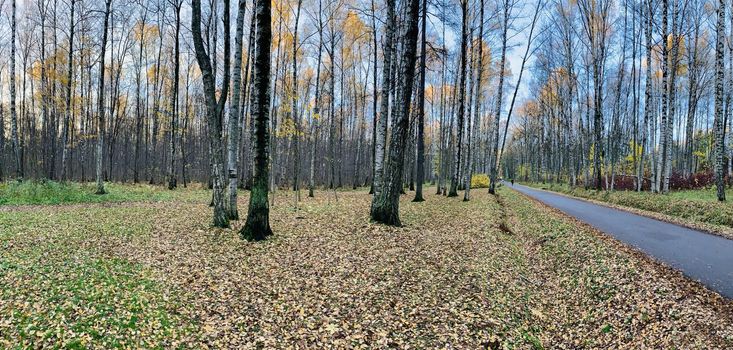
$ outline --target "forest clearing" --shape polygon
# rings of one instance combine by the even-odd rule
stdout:
[[[304,200],[298,212],[290,206],[291,194],[278,195],[270,218],[277,235],[259,244],[240,240],[236,225],[229,229],[210,228],[207,190],[182,189],[166,199],[111,203],[0,207],[0,245],[4,252],[0,266],[0,333],[3,347],[190,348],[283,348],[288,347],[383,348],[387,347],[452,348],[678,348],[723,349],[733,347],[733,303],[614,240],[502,186],[497,198],[478,190],[471,202],[431,195],[425,203],[414,203],[402,196],[404,227],[395,228],[368,222],[368,190],[344,191]],[[109,186],[124,191],[129,185]],[[242,193],[239,200],[246,202],[248,194]]]

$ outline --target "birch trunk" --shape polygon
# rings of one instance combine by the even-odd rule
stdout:
[[[230,220],[238,220],[239,218],[237,202],[238,178],[237,172],[239,164],[239,140],[241,125],[240,103],[242,80],[241,82],[242,62],[243,34],[244,19],[246,10],[246,0],[238,0],[238,13],[236,21],[236,25],[234,57],[232,76],[232,83],[233,91],[230,106],[228,133],[229,132],[227,159],[228,171],[228,207],[227,211]]]
[[[459,93],[457,104],[458,109],[457,118],[457,133],[455,145],[456,149],[455,154],[454,167],[448,197],[453,197],[457,196],[457,189],[460,178],[461,160],[462,154],[463,130],[464,122],[466,87],[467,61],[468,22],[468,0],[461,0],[462,16],[462,32],[461,39],[459,85],[458,87]]]
[[[649,124],[651,118],[652,108],[652,96],[651,92],[653,79],[651,66],[652,42],[652,33],[653,19],[651,11],[651,0],[648,0],[648,5],[646,8],[647,24],[645,28],[646,51],[645,94],[645,98],[644,119],[642,128],[641,143],[641,148],[638,165],[637,174],[637,191],[639,192],[643,191],[644,173],[645,166],[644,157],[647,146],[647,143]],[[642,10],[646,7],[642,6]]]
[[[420,41],[421,49],[421,54],[419,66],[420,72],[419,84],[417,88],[417,103],[418,105],[417,116],[417,174],[415,196],[412,202],[420,202],[424,201],[423,194],[423,186],[425,175],[424,165],[425,159],[425,138],[424,111],[425,97],[424,93],[425,87],[426,63],[426,30],[427,8],[427,0],[423,0],[422,3],[421,37]]]
[[[192,0],[192,32],[197,61],[201,70],[204,87],[204,97],[206,102],[207,122],[209,130],[209,138],[211,162],[212,194],[212,200],[214,209],[213,226],[218,227],[229,227],[229,221],[224,199],[224,161],[222,139],[222,113],[228,93],[229,83],[229,50],[229,0],[225,0],[224,21],[224,75],[220,97],[218,101],[216,96],[215,77],[213,73],[212,63],[209,54],[206,52],[201,34],[201,5],[200,0]]]
[[[377,189],[375,185],[375,196],[373,197],[371,215],[372,220],[388,225],[401,226],[399,215],[399,198],[402,187],[402,179],[404,167],[404,157],[409,126],[409,112],[414,80],[418,34],[418,23],[420,8],[420,0],[408,0],[406,4],[406,14],[404,22],[406,26],[404,34],[403,50],[398,72],[399,81],[396,92],[396,113],[391,134],[391,144],[389,148],[389,157],[385,169],[384,182],[377,196]]]
[[[476,86],[476,95],[474,111],[474,119],[473,123],[475,131],[469,134],[471,147],[475,148],[478,151],[478,144],[476,144],[476,134],[478,134],[480,126],[481,112],[481,108],[483,100],[482,88],[483,62],[483,35],[484,29],[483,25],[484,19],[484,0],[479,1],[480,6],[479,15],[478,44],[478,51]],[[473,171],[472,159],[474,158],[478,158],[478,152],[476,152],[476,156],[472,158],[469,152],[468,161],[469,162],[468,171],[465,188],[464,201],[470,200],[471,179],[471,175]]]
[[[106,0],[105,9],[105,16],[103,33],[100,56],[100,68],[98,88],[98,114],[97,137],[98,137],[96,155],[96,194],[105,194],[106,192],[103,180],[103,153],[105,121],[104,96],[105,66],[105,60],[107,37],[108,33],[109,19],[111,4],[112,0]]]
[[[715,175],[717,194],[718,201],[725,201],[724,166],[724,140],[723,103],[724,64],[725,14],[725,0],[719,0],[717,11],[716,42],[716,67],[715,90],[714,143],[714,148],[713,152],[714,158]]]
[[[392,74],[391,74],[393,43],[395,35],[396,26],[395,9],[395,0],[386,0],[387,10],[386,28],[384,40],[383,57],[384,57],[380,112],[378,121],[376,139],[374,167],[374,177],[373,181],[374,191],[371,208],[371,216],[374,220],[378,210],[382,209],[378,206],[377,198],[383,198],[383,189],[386,188],[383,184],[384,166],[385,153],[386,149],[387,123],[389,116],[389,107],[391,80]]]
[[[375,167],[376,165],[376,150],[377,140],[378,118],[378,87],[377,83],[378,57],[378,50],[375,8],[375,1],[371,0],[372,33],[374,60],[372,78],[373,100],[372,98],[373,116],[372,145],[371,150],[372,163],[371,172],[371,182],[369,194],[374,194],[374,180],[376,173]],[[319,10],[320,8],[320,0],[319,2]]]
[[[300,14],[301,12],[302,0],[298,0],[296,11],[295,21],[293,33],[293,53],[292,67],[293,71],[292,82],[292,109],[291,114],[293,119],[295,131],[293,135],[293,147],[294,151],[293,168],[294,173],[293,178],[293,189],[295,192],[295,202],[297,208],[297,204],[300,200],[300,164],[299,153],[300,121],[298,109],[298,95],[297,91],[298,85],[298,66],[297,62],[298,40],[298,29]]]
[[[654,188],[654,192],[661,192],[665,180],[663,175],[666,173],[667,151],[668,143],[666,129],[668,117],[668,88],[669,84],[668,79],[668,47],[666,38],[668,34],[668,0],[662,0],[662,38],[665,38],[662,44],[662,89],[661,106],[662,110],[660,128],[659,153]]]
[[[309,190],[308,197],[314,197],[315,179],[315,162],[319,132],[320,112],[320,86],[321,64],[323,45],[323,33],[322,10],[322,1],[319,0],[318,24],[319,38],[316,73],[315,98],[313,115],[312,136],[313,140],[312,141],[310,159]]]
[[[171,130],[170,139],[168,178],[168,189],[171,190],[177,187],[177,183],[175,169],[176,169],[175,164],[176,155],[175,151],[176,147],[176,135],[178,112],[178,95],[180,64],[180,42],[179,38],[181,17],[180,15],[182,3],[178,2],[175,4],[176,14],[176,20],[174,36],[174,62],[173,85],[171,90],[172,94],[170,105]]]
[[[499,69],[499,81],[497,89],[496,106],[494,117],[495,118],[493,130],[494,134],[494,138],[492,142],[495,152],[490,161],[490,175],[489,194],[495,194],[496,183],[497,179],[497,164],[500,156],[499,151],[499,131],[503,94],[504,73],[506,60],[507,38],[507,33],[509,21],[509,0],[504,3],[503,9],[502,42],[501,59]]]
[[[61,181],[66,180],[66,172],[68,157],[68,140],[69,126],[71,111],[71,103],[72,68],[73,39],[75,28],[74,15],[75,5],[75,1],[72,0],[70,6],[70,20],[68,61],[67,71],[66,94],[66,105],[62,129],[61,142],[63,143],[62,152],[61,172],[60,175]],[[14,92],[14,83],[11,81],[11,92]],[[14,104],[15,103],[11,103],[11,109]],[[10,98],[15,98],[12,94]]]
[[[22,181],[23,175],[22,170],[20,145],[18,131],[18,120],[16,108],[16,36],[17,27],[16,18],[16,0],[12,0],[11,43],[11,57],[10,80],[10,87],[11,103],[10,107],[11,119],[11,126],[12,148],[16,173],[16,177],[18,181]]]
[[[677,28],[678,17],[677,10],[677,4],[676,0],[673,4],[672,38],[671,59],[669,70],[669,79],[668,112],[666,128],[664,130],[665,134],[666,152],[665,157],[664,180],[662,190],[665,194],[669,192],[669,186],[672,170],[672,150],[674,141],[673,138],[673,130],[676,111],[676,81],[679,58],[679,31]]]
[[[268,169],[269,114],[270,86],[270,53],[272,36],[271,31],[271,1],[257,0],[254,14],[257,19],[256,52],[253,66],[254,90],[251,101],[253,114],[255,122],[255,140],[254,145],[255,158],[253,184],[250,198],[246,223],[239,233],[243,238],[249,240],[262,240],[271,235],[272,231],[269,224],[268,185],[269,178]]]

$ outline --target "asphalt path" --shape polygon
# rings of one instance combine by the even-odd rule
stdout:
[[[603,232],[637,248],[649,255],[679,270],[687,276],[700,282],[728,298],[733,298],[733,240],[639,215],[550,192],[516,184],[505,183],[506,187],[513,189],[538,200],[598,229]]]

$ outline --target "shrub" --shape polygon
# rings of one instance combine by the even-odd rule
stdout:
[[[698,189],[710,187],[715,185],[715,175],[713,171],[708,169],[708,170],[703,171],[692,174],[686,177],[681,173],[674,171],[670,178],[670,189],[674,190],[689,189]]]
[[[616,190],[621,190],[632,191],[636,189],[637,178],[634,176],[615,175],[614,188]],[[605,188],[605,183],[604,186]]]
[[[473,174],[471,178],[471,188],[488,188],[490,184],[490,180],[487,174]]]
[[[671,175],[669,181],[669,188],[672,190],[691,190],[708,188],[715,185],[715,176],[713,170],[706,170],[685,176],[682,172],[674,171]],[[614,189],[618,191],[634,191],[636,188],[636,177],[631,175],[616,174],[614,184]],[[644,177],[643,190],[651,191],[651,173],[646,173]],[[607,190],[607,184],[604,177],[602,181],[602,189]],[[595,178],[589,182],[590,188],[595,188]],[[582,178],[577,181],[582,184]],[[726,182],[730,179],[726,176]]]

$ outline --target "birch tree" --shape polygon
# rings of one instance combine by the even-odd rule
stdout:
[[[239,139],[241,124],[240,102],[241,98],[241,89],[242,81],[241,77],[242,69],[242,58],[244,27],[244,20],[246,9],[246,0],[238,0],[238,8],[236,24],[233,70],[232,75],[232,100],[230,104],[229,122],[228,129],[229,134],[227,158],[228,172],[228,215],[230,220],[239,220],[237,201],[237,184],[238,178],[237,171],[239,164]]]
[[[104,100],[105,70],[105,60],[107,39],[109,24],[109,18],[111,10],[112,0],[105,0],[105,7],[103,33],[100,52],[100,69],[98,87],[98,94],[97,117],[98,121],[97,130],[96,168],[96,194],[100,195],[107,193],[104,187],[103,170],[104,132],[105,134],[105,107]],[[69,67],[71,70],[71,62]],[[72,61],[70,57],[69,61]]]
[[[468,32],[469,21],[468,20],[468,0],[461,0],[462,25],[461,34],[460,63],[460,67],[457,104],[458,111],[457,114],[457,133],[455,145],[454,165],[448,197],[453,197],[457,196],[457,191],[460,179],[463,136],[465,113],[466,82],[467,68],[467,54]]]
[[[72,82],[73,70],[73,47],[75,27],[74,17],[75,5],[75,1],[71,0],[70,3],[69,39],[69,49],[68,54],[66,90],[65,110],[63,123],[61,140],[63,144],[62,151],[61,173],[60,176],[62,180],[66,180],[67,163],[68,153],[68,143],[69,125],[71,117]]]
[[[420,202],[424,201],[422,188],[423,190],[425,159],[425,107],[425,86],[426,64],[426,44],[427,0],[422,1],[421,37],[420,41],[421,53],[419,64],[419,84],[417,87],[417,124],[418,131],[417,140],[417,181],[413,202]]]
[[[717,13],[716,36],[716,63],[715,94],[714,136],[714,162],[717,197],[718,201],[725,201],[724,164],[724,134],[723,99],[724,67],[725,69],[724,56],[725,24],[725,0],[719,0],[716,12]]]
[[[10,69],[10,95],[11,99],[10,103],[11,125],[12,149],[17,180],[22,181],[23,177],[23,173],[21,161],[21,153],[18,129],[18,121],[16,103],[16,40],[17,34],[16,7],[16,0],[12,0],[11,30],[11,46]]]
[[[489,194],[495,194],[495,190],[497,178],[497,161],[499,157],[499,130],[502,106],[505,69],[507,45],[507,34],[508,30],[511,5],[510,0],[505,0],[500,10],[502,14],[501,19],[501,55],[498,74],[499,82],[497,88],[496,102],[495,103],[496,107],[494,115],[494,125],[492,130],[494,134],[492,144],[496,153],[492,155],[490,162],[490,175]]]
[[[220,95],[217,100],[214,71],[210,56],[213,52],[207,52],[203,42],[201,26],[201,0],[192,0],[192,23],[191,28],[196,56],[202,75],[206,107],[207,124],[209,131],[209,140],[211,159],[212,197],[214,212],[213,223],[214,227],[229,227],[229,216],[225,206],[224,193],[224,161],[222,135],[222,115],[227,97],[229,85],[229,68],[230,62],[229,53],[229,0],[225,0],[224,15],[224,77]]]
[[[270,1],[257,0],[255,6],[256,26],[257,30],[256,37],[256,48],[255,59],[253,63],[254,93],[251,100],[253,115],[255,119],[255,128],[254,132],[255,138],[254,147],[255,159],[253,184],[250,196],[247,219],[245,225],[240,231],[240,235],[247,240],[262,240],[273,234],[269,222],[268,183],[269,179],[268,168],[269,114],[270,86],[270,52],[272,36],[271,31],[271,5]]]
[[[371,219],[377,222],[389,225],[401,226],[399,215],[399,198],[402,187],[402,181],[404,166],[404,157],[409,126],[409,112],[414,81],[418,34],[418,24],[420,8],[420,0],[406,0],[406,14],[404,19],[403,46],[398,67],[399,82],[396,86],[395,101],[396,106],[393,125],[390,137],[389,157],[385,168],[384,181],[381,189],[378,193],[375,183],[375,194],[372,201]]]
[[[383,183],[387,132],[387,120],[389,116],[390,94],[392,80],[392,76],[391,72],[393,44],[396,29],[395,4],[395,0],[386,0],[387,12],[386,24],[384,40],[383,55],[382,85],[380,111],[376,133],[375,144],[374,177],[373,184],[374,190],[371,208],[371,217],[376,220],[375,217],[381,217],[383,208],[381,208],[387,204],[378,202],[377,198],[381,198],[385,196],[382,192],[385,187]]]

